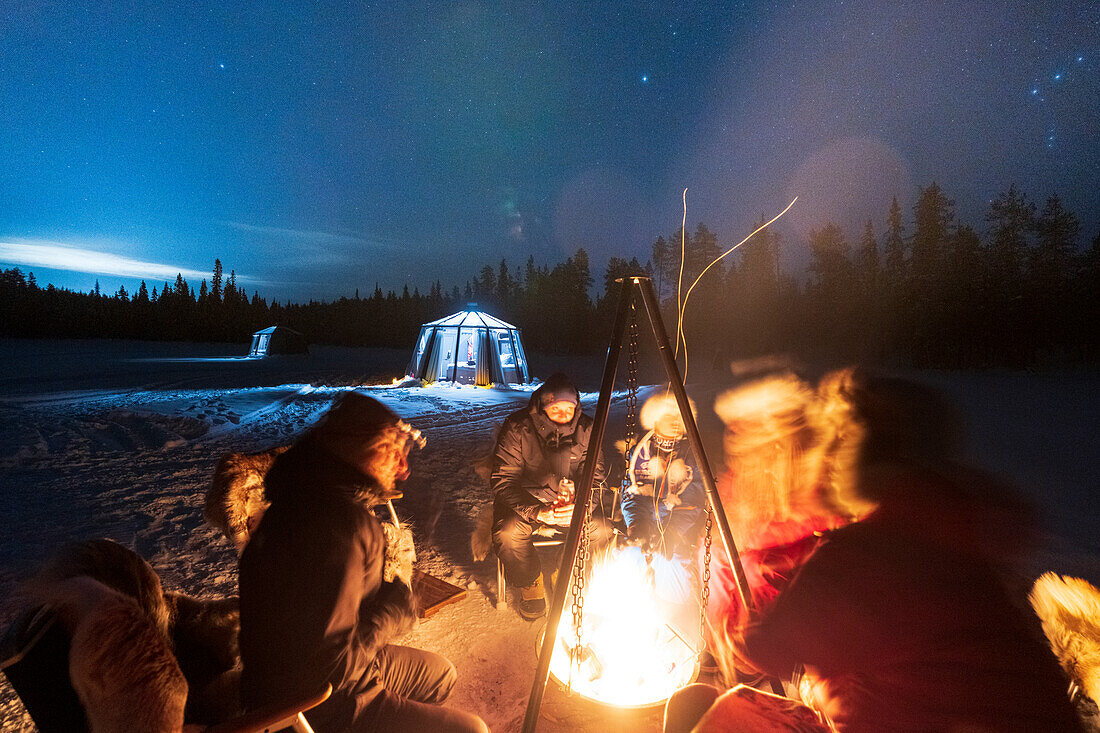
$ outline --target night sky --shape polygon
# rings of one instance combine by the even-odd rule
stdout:
[[[740,3],[468,2],[118,2],[4,3],[0,16],[0,266],[33,270],[40,282],[87,291],[98,278],[104,291],[186,277],[196,289],[217,256],[251,293],[300,301],[394,288],[463,285],[484,264],[558,263],[580,246],[588,249],[597,281],[610,255],[648,257],[652,240],[679,227],[682,189],[688,188],[688,224],[707,223],[727,246],[799,195],[799,203],[781,223],[787,267],[795,272],[805,263],[805,234],[833,218],[856,240],[862,220],[873,216],[880,234],[892,195],[900,197],[908,224],[918,188],[935,180],[956,200],[959,218],[982,230],[988,201],[1013,183],[1040,204],[1056,192],[1083,223],[1082,245],[1097,235],[1100,219],[1100,2],[744,2]]]

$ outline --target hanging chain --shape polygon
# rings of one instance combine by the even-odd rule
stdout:
[[[699,655],[702,656],[706,649],[706,634],[707,612],[709,603],[711,572],[712,533],[713,517],[713,512],[708,501],[706,505],[706,520],[704,534],[704,548],[701,578],[700,619],[699,627],[700,641]]]
[[[571,589],[573,598],[571,607],[574,630],[574,645],[570,670],[570,679],[567,684],[570,690],[573,669],[583,661],[583,611],[586,574],[591,554],[590,535],[589,504],[591,500],[590,491],[584,506],[575,507],[573,511],[581,511],[583,516],[581,534],[576,558],[573,569]],[[629,467],[630,457],[637,441],[638,349],[639,334],[636,303],[632,300],[630,306],[628,380],[628,391],[626,421],[626,440],[625,461],[622,485],[624,489],[629,485]]]
[[[583,517],[580,540],[577,554],[573,569],[572,582],[572,611],[575,641],[570,668],[570,678],[568,686],[571,690],[571,678],[573,668],[581,662],[582,644],[582,633],[585,575],[590,548],[589,533],[588,506],[586,501],[585,507],[575,507],[574,511],[582,510]]]
[[[638,346],[639,334],[636,304],[632,298],[629,328],[629,354],[627,378],[628,389],[625,428],[624,470],[621,484],[624,490],[628,488],[630,483],[629,472],[631,457],[638,439],[637,428],[638,374]]]

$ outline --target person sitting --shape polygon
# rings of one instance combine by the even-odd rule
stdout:
[[[726,469],[720,477],[717,488],[741,558],[754,607],[760,611],[776,598],[819,542],[822,532],[841,526],[851,519],[849,509],[835,506],[827,495],[829,464],[825,457],[837,431],[828,395],[819,395],[810,385],[792,373],[780,373],[750,381],[720,395],[713,407],[726,426],[724,444]],[[710,628],[737,628],[747,621],[733,572],[724,551],[711,554],[711,584],[707,615]],[[736,676],[726,670],[731,682]]]
[[[401,496],[396,483],[409,475],[407,454],[420,435],[375,399],[351,391],[338,400],[318,424],[275,460],[265,478],[268,507],[240,557],[240,649],[242,661],[241,695],[248,710],[284,701],[297,693],[332,683],[332,697],[310,712],[308,721],[318,733],[353,731],[488,731],[480,717],[440,706],[456,683],[455,667],[441,655],[389,643],[412,626],[417,616],[413,594],[403,575],[388,571],[384,530],[371,508]]]
[[[593,420],[580,409],[579,392],[566,375],[557,372],[533,393],[527,406],[510,414],[502,424],[494,449],[490,482],[494,497],[492,535],[494,548],[503,565],[507,581],[520,589],[519,614],[529,620],[545,614],[546,606],[539,557],[533,543],[536,531],[543,527],[567,528],[572,520],[574,483],[579,479],[591,447],[589,443]],[[609,523],[600,515],[590,517],[589,537],[595,546],[606,544],[611,532]],[[593,485],[603,485],[605,476],[598,452]]]
[[[647,431],[631,454],[628,470],[630,482],[623,493],[620,504],[629,540],[640,544],[646,549],[655,549],[668,557],[689,556],[702,528],[706,498],[692,450],[686,439],[686,430],[675,399],[670,395],[655,395],[645,402],[639,414],[640,423]]]
[[[959,463],[959,421],[942,397],[920,384],[847,370],[831,378],[839,422],[844,425],[829,450],[831,485],[837,503],[855,509],[856,521],[829,532],[761,616],[729,635],[723,652],[739,668],[751,667],[784,678],[804,667],[803,696],[840,733],[880,731],[1081,731],[1066,692],[1066,681],[1042,638],[1037,619],[1012,598],[1004,583],[1005,560],[1033,534],[1028,506],[990,477]],[[732,720],[740,720],[745,698],[731,692],[719,697],[694,730],[708,732],[728,730]]]

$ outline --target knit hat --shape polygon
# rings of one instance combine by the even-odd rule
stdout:
[[[568,402],[579,406],[579,392],[568,377],[563,373],[558,372],[550,376],[539,389],[539,408],[543,409],[559,402]]]
[[[382,403],[372,397],[354,391],[346,393],[339,397],[313,431],[314,438],[323,443],[332,443],[350,439],[366,442],[374,438],[387,428],[396,428],[407,435],[413,444],[422,447],[425,441],[417,430],[398,418],[396,414]]]

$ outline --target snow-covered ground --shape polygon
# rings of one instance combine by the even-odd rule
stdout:
[[[0,538],[0,621],[5,626],[20,606],[17,583],[62,543],[107,536],[134,548],[153,563],[168,588],[212,598],[236,593],[236,556],[225,539],[201,519],[204,497],[215,461],[228,451],[252,451],[292,442],[344,389],[367,391],[425,432],[429,446],[412,457],[413,475],[396,510],[415,527],[419,568],[469,589],[466,599],[437,613],[402,642],[443,653],[457,665],[461,679],[449,704],[481,714],[495,732],[519,729],[533,676],[539,624],[525,623],[513,611],[495,609],[495,566],[472,562],[468,541],[477,515],[490,496],[471,465],[490,451],[496,427],[508,413],[526,403],[530,390],[442,386],[427,388],[392,387],[409,355],[401,350],[316,348],[310,356],[257,360],[241,359],[225,346],[120,342],[0,340],[0,505],[5,526]],[[1100,581],[1100,534],[1097,530],[1100,465],[1100,374],[921,374],[954,398],[969,416],[976,460],[1014,481],[1036,499],[1048,517],[1049,533],[1031,571],[1056,570]],[[549,686],[539,731],[616,729],[659,730],[660,710],[608,714]],[[700,423],[706,443],[717,447],[721,428],[710,409],[714,394],[733,379],[727,374],[710,375],[690,390],[700,406]],[[549,360],[532,355],[532,372],[543,378],[553,369],[568,367],[585,389],[595,390],[602,367],[601,359]],[[34,730],[7,682],[0,684],[0,726],[5,732]],[[623,401],[616,398],[605,448],[619,437]],[[591,413],[597,394],[588,391],[582,401]]]

